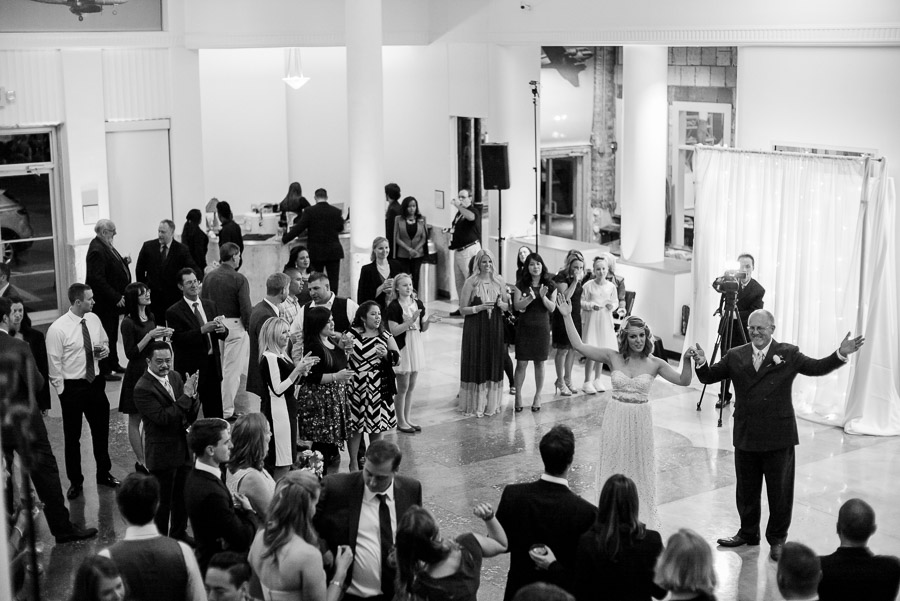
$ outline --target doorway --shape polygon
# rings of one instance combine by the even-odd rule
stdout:
[[[584,230],[589,222],[587,215],[590,180],[590,172],[585,167],[585,157],[589,157],[590,147],[542,149],[541,170],[541,233],[562,238],[585,241],[590,239],[589,232]]]

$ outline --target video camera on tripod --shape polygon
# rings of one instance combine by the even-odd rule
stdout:
[[[747,274],[740,270],[730,269],[725,271],[723,275],[715,279],[712,284],[713,289],[717,292],[721,294],[737,293],[740,288],[741,284],[745,282]]]

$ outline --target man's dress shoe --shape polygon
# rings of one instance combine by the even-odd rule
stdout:
[[[717,539],[717,545],[724,547],[737,547],[745,545],[755,546],[759,545],[760,541],[758,538],[754,539],[746,539],[739,534],[733,535],[735,536]]]

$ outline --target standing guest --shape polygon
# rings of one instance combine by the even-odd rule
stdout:
[[[454,277],[459,303],[459,309],[449,314],[455,317],[461,316],[464,304],[464,286],[469,275],[469,261],[481,251],[481,225],[482,217],[481,208],[472,204],[471,192],[466,189],[461,189],[458,194],[458,199],[454,199],[450,202],[457,210],[450,229],[451,236],[450,249],[454,251]]]
[[[87,555],[82,561],[77,570],[74,577],[72,594],[68,601],[124,601],[126,592],[124,583],[120,573],[113,560],[101,555]]]
[[[4,297],[7,298],[14,295],[20,297],[22,296],[21,291],[11,284],[11,270],[8,263],[0,261],[0,297]]]
[[[375,300],[383,310],[393,299],[393,278],[403,271],[402,263],[389,259],[390,249],[388,240],[377,236],[372,243],[371,263],[361,266],[357,295],[357,302],[361,304],[366,301]]]
[[[476,255],[474,273],[466,282],[462,290],[460,310],[465,317],[462,340],[461,357],[461,388],[458,411],[479,417],[492,415],[498,411],[502,388],[505,348],[502,312],[508,308],[509,300],[504,279],[494,271],[494,255],[488,250],[482,250]]]
[[[251,569],[245,554],[230,552],[222,552],[214,555],[210,561],[205,576],[204,582],[209,601],[247,601],[250,597],[250,587]]]
[[[63,417],[66,473],[70,483],[66,498],[72,500],[81,496],[83,489],[80,442],[82,418],[86,419],[90,427],[98,485],[114,488],[120,483],[110,472],[112,466],[108,449],[109,427],[109,402],[105,392],[105,380],[100,376],[98,361],[109,354],[108,339],[99,318],[93,314],[93,290],[85,284],[75,283],[67,289],[71,308],[49,327],[46,340],[51,383],[59,396]]]
[[[395,183],[390,183],[384,186],[385,196],[385,201],[388,203],[386,211],[385,222],[385,237],[389,242],[389,248],[394,248],[395,244],[395,219],[403,214],[400,201],[401,191],[400,186]]]
[[[260,413],[254,412],[239,417],[233,425],[231,435],[233,447],[226,474],[226,486],[232,494],[239,493],[247,497],[254,511],[261,521],[264,520],[275,489],[275,480],[264,468],[264,463],[272,437],[271,429],[267,418]]]
[[[662,539],[658,531],[647,529],[639,519],[639,501],[637,489],[633,481],[621,474],[615,474],[605,482],[599,498],[597,519],[592,528],[581,536],[578,544],[575,566],[575,588],[577,601],[589,601],[597,598],[600,592],[608,598],[632,601],[649,601],[651,597],[662,599],[666,592],[653,582],[656,561],[663,549]]]
[[[136,282],[128,285],[125,290],[125,304],[126,314],[122,321],[121,330],[123,345],[128,362],[120,393],[118,411],[128,415],[128,435],[130,444],[137,460],[134,470],[147,473],[145,464],[144,449],[140,426],[141,416],[133,400],[134,388],[147,370],[147,364],[145,360],[145,351],[151,342],[164,339],[171,336],[174,331],[169,328],[155,325],[154,316],[148,311],[151,301],[149,288],[144,283]]]
[[[572,372],[577,354],[573,349],[565,329],[565,325],[562,315],[555,311],[552,315],[552,341],[555,349],[556,387],[562,396],[569,396],[581,390],[572,383]],[[567,299],[576,307],[580,307],[583,289],[581,281],[584,276],[585,263],[582,254],[577,251],[570,251],[566,259],[565,266],[553,279],[559,297]],[[573,321],[578,334],[582,334],[581,312],[576,310],[573,314]]]
[[[531,408],[532,413],[541,410],[541,395],[544,379],[544,364],[549,357],[550,341],[550,314],[554,311],[557,292],[548,275],[546,266],[540,255],[533,253],[526,260],[526,274],[518,281],[513,302],[514,308],[519,312],[516,328],[516,365],[515,382],[516,386],[515,411],[519,413],[523,410],[521,396],[529,360],[534,363],[536,389]]]
[[[219,201],[216,205],[216,210],[221,226],[218,236],[219,247],[227,243],[235,243],[239,248],[241,253],[243,253],[244,245],[241,227],[235,222],[230,204],[226,201]]]
[[[316,529],[333,554],[343,544],[353,549],[354,565],[346,589],[345,599],[389,600],[394,597],[396,571],[389,559],[400,519],[412,506],[422,504],[422,484],[415,479],[398,475],[402,454],[398,445],[383,439],[372,442],[366,452],[366,461],[361,472],[335,474],[325,478],[314,518]]]
[[[311,274],[310,269],[310,259],[309,252],[305,246],[295,246],[290,251],[288,260],[284,267],[284,273],[288,273],[288,270],[293,268],[299,271],[302,282],[300,289],[296,295],[299,305],[302,306],[311,300],[308,281]]]
[[[584,284],[580,306],[583,337],[584,344],[600,348],[617,348],[616,335],[612,320],[612,312],[615,308],[615,286],[606,279],[608,272],[608,264],[606,258],[596,257],[593,262],[593,279]],[[603,363],[586,357],[583,392],[593,394],[606,391],[600,379]]]
[[[201,228],[202,214],[199,209],[194,208],[189,211],[186,216],[186,220],[181,235],[181,243],[187,247],[193,260],[202,275],[207,265],[207,257],[209,238],[207,234]]]
[[[469,532],[461,535],[451,541],[442,538],[436,521],[430,511],[414,505],[400,518],[396,539],[396,551],[399,589],[398,594],[404,598],[440,601],[476,600],[479,587],[482,559],[505,553],[507,549],[507,537],[490,504],[480,503],[473,510],[474,515],[484,521],[487,529],[487,536]]]
[[[303,331],[305,314],[312,307],[321,307],[330,311],[335,323],[334,328],[336,332],[343,333],[348,331],[358,308],[358,304],[351,299],[338,296],[331,291],[329,281],[326,275],[320,272],[313,272],[309,279],[309,289],[311,301],[302,308],[292,323],[291,328],[292,335]]]
[[[282,600],[339,601],[343,592],[343,584],[353,559],[353,553],[348,545],[338,547],[335,559],[335,571],[331,581],[327,584],[322,554],[318,546],[318,537],[312,522],[319,496],[320,486],[316,477],[311,473],[299,470],[290,473],[279,481],[269,511],[270,518],[266,520],[264,527],[257,533],[250,550],[249,559],[255,574],[259,577],[264,599]]]
[[[188,476],[185,491],[185,503],[196,543],[196,553],[201,572],[205,573],[211,557],[226,549],[238,552],[246,552],[260,523],[247,497],[239,493],[232,494],[222,481],[222,466],[230,460],[232,447],[228,422],[220,418],[206,418],[195,421],[188,436],[189,445],[196,458],[193,469]]]
[[[736,489],[736,502],[741,524],[737,534],[717,540],[720,546],[758,545],[760,538],[759,524],[761,516],[760,496],[765,478],[770,515],[765,534],[770,546],[770,558],[777,562],[791,522],[795,465],[795,447],[799,442],[791,392],[793,382],[797,375],[822,376],[842,366],[865,343],[862,336],[851,339],[849,332],[835,353],[818,360],[807,357],[794,345],[774,341],[775,319],[769,311],[757,310],[749,318],[748,328],[751,344],[731,349],[713,366],[708,365],[704,351],[695,344],[694,357],[698,379],[705,384],[731,379],[742,408],[734,414],[733,442],[735,447]]]
[[[818,601],[817,589],[822,577],[819,558],[812,549],[800,543],[794,542],[784,543],[781,556],[778,561],[776,580],[779,592],[786,601]],[[867,588],[856,593],[867,592]],[[866,593],[865,599],[869,598]]]
[[[126,526],[124,538],[98,554],[113,559],[123,579],[129,598],[137,600],[163,599],[173,601],[204,601],[206,597],[201,573],[192,549],[184,542],[168,538],[161,534],[154,522],[154,514],[160,501],[160,487],[155,477],[133,472],[126,477],[116,493],[116,503]]]
[[[702,537],[692,530],[683,528],[670,537],[656,564],[654,581],[656,585],[670,594],[669,599],[677,599],[685,601],[715,601],[714,591],[717,583],[710,547]]]
[[[32,436],[31,447],[33,464],[30,473],[31,480],[39,499],[44,505],[44,512],[51,533],[55,538],[57,545],[94,537],[97,533],[97,528],[80,528],[72,524],[63,497],[58,467],[40,411],[37,407],[33,407],[31,413]],[[24,397],[28,394],[28,390],[37,390],[46,385],[43,376],[36,367],[36,361],[28,345],[12,336],[10,318],[12,303],[9,298],[0,297],[0,355],[10,355],[18,358],[18,377],[8,383],[3,392],[11,398]]]
[[[615,311],[617,316],[622,319],[627,313],[625,279],[616,273],[616,258],[612,253],[604,252],[599,255],[606,260],[609,269],[607,274],[606,279],[616,287],[616,297],[618,301],[618,307]]]
[[[117,374],[125,373],[125,369],[119,364],[118,351],[119,317],[124,313],[125,303],[124,295],[126,286],[131,282],[130,258],[123,258],[115,248],[113,242],[116,233],[116,226],[111,220],[101,219],[96,224],[94,229],[96,236],[89,245],[86,260],[86,284],[91,287],[95,295],[94,313],[99,317],[110,342],[110,355],[100,362],[100,375],[110,381],[117,381],[121,379]]]
[[[394,396],[397,391],[393,367],[399,360],[399,350],[393,336],[385,329],[379,305],[374,301],[366,301],[360,305],[350,331],[353,338],[353,346],[350,355],[349,367],[354,374],[349,393],[349,441],[350,471],[358,470],[357,456],[363,433],[368,433],[370,441],[379,440],[383,432],[397,427],[394,403]]]
[[[286,244],[308,229],[308,245],[313,271],[326,272],[332,289],[338,291],[341,262],[345,255],[339,237],[344,228],[344,220],[340,209],[329,204],[327,190],[320,188],[315,191],[315,205],[303,211],[298,222],[282,236],[282,242]]]
[[[292,182],[289,186],[288,192],[279,205],[279,209],[282,213],[291,212],[296,215],[295,222],[306,208],[310,207],[310,202],[302,195],[302,185],[298,182]],[[294,224],[288,224],[289,226]]]
[[[394,280],[394,299],[389,305],[386,312],[389,328],[394,338],[400,353],[399,363],[395,369],[397,381],[397,393],[394,401],[399,431],[409,433],[421,431],[421,427],[410,420],[411,407],[418,374],[425,365],[424,343],[422,334],[427,331],[431,323],[440,322],[440,317],[433,313],[427,317],[423,302],[415,298],[411,277],[407,274],[400,274]]]
[[[295,268],[288,268],[282,272],[289,277],[289,282],[288,293],[285,299],[279,306],[279,315],[286,320],[289,325],[293,322],[302,307],[309,299],[302,303],[299,296],[303,290],[306,284],[300,271]]]
[[[49,372],[45,338],[41,331],[32,327],[25,310],[24,303],[20,297],[13,295],[6,297],[10,302],[10,316],[9,332],[11,336],[27,343],[30,348],[35,361],[35,367],[44,380],[42,385],[34,391],[38,407],[45,415],[51,409],[51,402]]]
[[[521,246],[517,253],[516,260],[517,265],[516,266],[515,281],[518,281],[525,277],[527,270],[526,262],[528,258],[533,252],[528,246]]]
[[[189,268],[185,268],[177,274],[179,288],[183,293],[182,299],[170,306],[167,312],[167,324],[173,333],[171,339],[174,356],[174,368],[185,380],[194,373],[199,373],[198,390],[204,417],[222,417],[223,413],[221,395],[222,365],[218,341],[226,339],[229,331],[217,317],[217,306],[211,301],[199,298],[200,283],[195,272]]]
[[[134,391],[134,404],[141,415],[144,441],[146,469],[158,480],[160,487],[160,496],[156,514],[156,526],[160,533],[176,539],[184,539],[186,535],[187,516],[184,504],[184,488],[186,479],[191,467],[191,460],[185,431],[196,419],[199,409],[197,394],[198,373],[194,373],[183,381],[180,375],[172,369],[172,351],[167,342],[155,341],[148,346],[146,363],[147,369],[136,385]]]
[[[837,533],[840,540],[840,547],[830,555],[820,557],[822,577],[818,587],[820,601],[835,601],[854,598],[862,591],[866,591],[865,598],[871,601],[895,601],[900,589],[900,559],[894,556],[874,555],[868,547],[868,540],[876,532],[875,512],[869,504],[857,497],[844,502],[839,511],[837,525]]]
[[[347,387],[353,378],[353,371],[348,368],[347,352],[334,342],[334,320],[329,310],[319,307],[311,307],[304,320],[303,341],[304,352],[319,360],[302,380],[298,393],[299,437],[303,440],[313,441],[312,449],[322,451],[326,466],[332,465],[339,457],[339,450],[348,438],[348,424]]]
[[[420,267],[427,252],[427,238],[428,228],[425,218],[420,214],[417,200],[413,196],[404,198],[401,208],[401,214],[395,218],[393,239],[394,243],[394,255],[401,263],[404,271],[412,276],[414,289],[419,291],[419,279]]]
[[[252,308],[249,323],[249,347],[248,364],[246,368],[247,376],[246,390],[248,394],[253,395],[260,400],[260,407],[264,407],[267,402],[266,386],[260,368],[261,351],[260,346],[260,333],[263,325],[268,319],[280,316],[280,305],[286,300],[290,282],[289,277],[282,273],[275,273],[268,276],[266,280],[266,296]],[[263,409],[264,414],[269,409]]]
[[[223,323],[228,330],[228,335],[220,345],[223,376],[221,386],[223,417],[229,419],[235,414],[238,399],[243,396],[246,386],[251,348],[250,338],[247,333],[250,325],[251,308],[249,280],[237,271],[241,263],[241,251],[235,242],[227,242],[219,246],[220,265],[203,278],[201,293],[202,298],[213,302],[219,314],[224,317]]]
[[[504,597],[504,601],[509,601],[519,589],[533,582],[543,581],[558,585],[570,592],[574,591],[575,575],[575,553],[580,536],[591,527],[596,518],[596,510],[593,505],[571,491],[566,478],[574,458],[575,436],[566,425],[556,425],[542,437],[539,448],[544,468],[543,473],[536,482],[506,485],[497,510],[497,517],[509,538],[510,565]],[[543,546],[536,552],[531,549],[536,546]]]
[[[273,475],[276,480],[283,476],[290,468],[296,458],[297,424],[297,402],[294,391],[298,378],[309,372],[314,360],[310,358],[294,364],[287,354],[288,334],[288,324],[283,318],[271,317],[262,326],[259,336],[258,368],[264,385],[267,389],[264,397],[267,401],[262,408],[271,428],[272,435],[269,443],[267,464],[272,467]]]
[[[139,281],[149,286],[152,297],[151,311],[155,317],[158,325],[166,325],[167,309],[183,296],[179,286],[181,279],[178,273],[186,267],[197,271],[197,266],[194,262],[188,249],[185,245],[174,240],[175,223],[167,219],[160,222],[158,229],[158,238],[144,243],[138,256],[135,273],[135,281]]]

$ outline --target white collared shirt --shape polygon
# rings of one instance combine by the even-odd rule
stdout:
[[[763,362],[768,353],[772,343],[771,338],[769,342],[763,349],[760,350],[755,347],[751,345],[754,354],[752,358],[755,358],[757,353],[762,353]],[[760,363],[760,367],[763,365]]]
[[[10,283],[8,282],[1,287],[0,288],[0,297],[2,297],[2,296],[10,285]]]
[[[349,594],[361,597],[370,597],[382,594],[381,581],[381,566],[380,523],[379,514],[380,502],[376,494],[370,491],[368,487],[364,486],[364,493],[360,513],[354,559],[354,566],[351,583],[347,590]],[[390,513],[393,534],[396,539],[397,518],[393,482],[384,492],[387,496],[387,503]]]
[[[92,345],[108,345],[109,341],[99,318],[92,312],[85,313],[83,318],[77,316],[70,309],[51,324],[47,332],[46,342],[50,382],[60,395],[64,390],[64,380],[85,379],[87,374],[87,363],[81,324],[82,320],[86,323]],[[99,361],[95,353],[93,360],[95,376],[100,378]]]
[[[208,473],[212,475],[221,481],[222,475],[220,468],[211,466],[203,462],[199,459],[196,459],[194,465],[195,469]]]
[[[174,399],[174,391],[167,377],[161,377],[156,374],[151,370],[147,369],[147,373],[159,381],[162,386],[169,392],[170,396]]]
[[[268,298],[264,298],[263,300],[272,308],[275,313],[276,317],[281,315],[281,313],[279,305],[277,305],[271,302]]]
[[[194,305],[196,304],[204,324],[208,323],[209,320],[205,313],[202,302],[200,297],[193,301],[186,297],[182,298],[188,305],[191,312],[194,313]],[[208,354],[213,354],[212,345],[216,343],[209,334],[205,334],[208,339],[209,347]]]
[[[303,323],[305,312],[305,307],[301,307],[291,326],[290,331],[292,334],[303,331]],[[354,300],[347,298],[347,306],[346,308],[348,323],[352,323],[355,317],[358,305]],[[333,292],[328,301],[322,304],[313,303],[313,306],[319,307],[323,307],[331,311],[336,296]]]
[[[567,489],[569,486],[567,479],[553,476],[544,473],[540,476],[540,480],[565,486]]]

